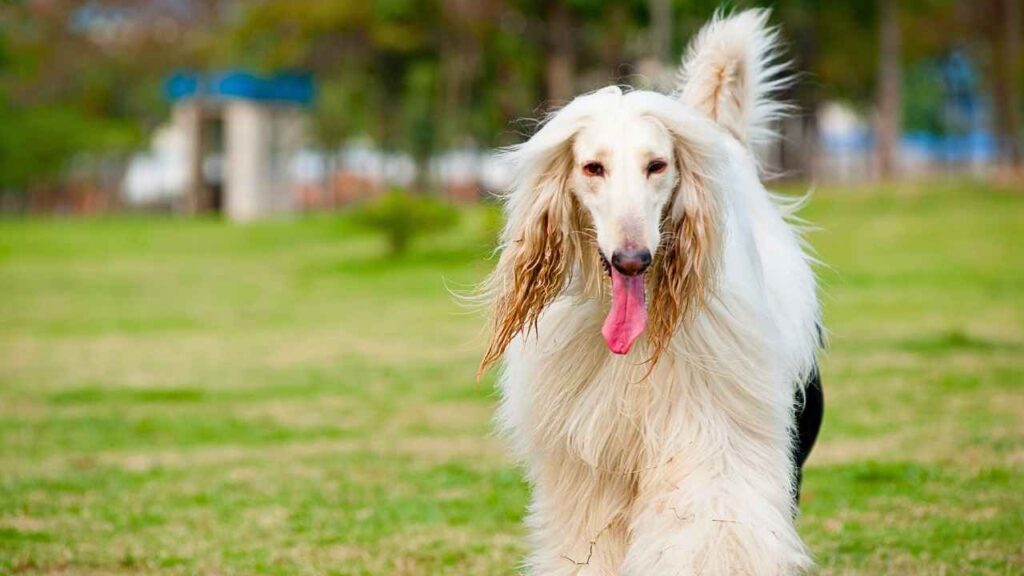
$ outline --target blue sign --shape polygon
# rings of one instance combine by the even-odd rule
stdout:
[[[301,72],[288,72],[265,76],[258,75],[242,71],[228,71],[205,74],[185,71],[172,74],[165,82],[165,92],[168,99],[174,102],[191,98],[220,99],[243,99],[266,102],[291,103],[308,107],[313,101],[316,94],[312,74]]]

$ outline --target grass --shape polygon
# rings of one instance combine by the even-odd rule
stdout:
[[[494,382],[473,380],[482,346],[482,320],[459,310],[445,289],[478,280],[487,268],[486,218],[471,210],[457,231],[425,241],[400,261],[383,260],[384,244],[343,219],[320,217],[240,228],[209,219],[0,220],[0,574],[326,574],[355,575],[512,574],[525,548],[521,520],[528,490],[490,429]],[[822,360],[829,407],[822,437],[806,473],[801,528],[825,574],[1005,575],[1024,571],[1024,195],[964,182],[859,190],[819,190],[804,215],[822,228],[809,238],[828,267],[821,270],[831,347]]]

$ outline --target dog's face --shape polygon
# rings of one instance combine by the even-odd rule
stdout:
[[[584,296],[595,297],[610,291],[611,301],[601,331],[611,353],[627,355],[640,336],[646,332],[652,359],[662,352],[688,312],[703,299],[713,271],[717,222],[716,198],[710,183],[717,166],[712,158],[719,153],[714,143],[723,135],[709,120],[670,97],[649,92],[625,92],[614,86],[578,98],[556,114],[529,141],[510,152],[508,159],[518,178],[507,199],[508,216],[499,263],[484,288],[495,301],[494,333],[482,368],[497,359],[515,335],[536,326],[542,310],[569,286]]]
[[[600,251],[609,262],[619,260],[624,264],[623,274],[643,273],[659,245],[663,210],[671,198],[678,180],[673,138],[666,128],[653,118],[622,114],[604,118],[594,118],[583,127],[572,141],[573,164],[572,189],[592,219]]]
[[[659,248],[665,207],[671,199],[679,181],[674,140],[668,130],[653,117],[639,116],[621,108],[609,114],[591,118],[577,133],[572,142],[573,170],[571,189],[585,209],[592,224],[601,261],[611,280],[612,303],[602,331],[610,350],[618,354],[626,354],[647,323],[645,276]]]

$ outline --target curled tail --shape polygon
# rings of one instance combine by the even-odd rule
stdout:
[[[751,9],[725,17],[720,11],[698,34],[691,43],[683,59],[676,93],[680,100],[705,114],[746,145],[759,144],[776,137],[770,123],[788,112],[789,106],[773,98],[774,94],[791,83],[792,77],[784,73],[789,63],[780,59],[778,29],[768,24],[770,11],[766,9]]]

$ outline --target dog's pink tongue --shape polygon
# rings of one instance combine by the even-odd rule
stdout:
[[[645,328],[647,317],[645,305],[644,280],[643,275],[625,276],[613,268],[611,272],[612,284],[612,303],[611,308],[602,328],[602,333],[610,350],[616,354],[624,354],[628,353],[633,343]]]

